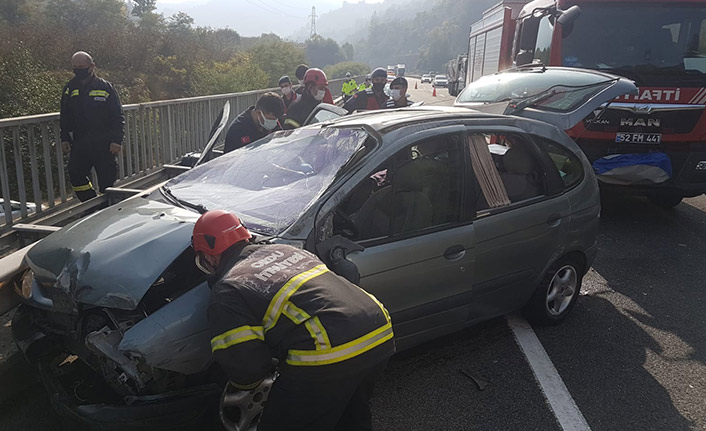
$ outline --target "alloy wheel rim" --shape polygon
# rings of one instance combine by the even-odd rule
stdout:
[[[549,284],[545,301],[547,310],[549,314],[556,317],[562,314],[569,306],[574,298],[577,294],[578,280],[578,276],[575,268],[570,265],[564,265],[556,271]]]

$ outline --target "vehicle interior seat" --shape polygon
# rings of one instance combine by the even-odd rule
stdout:
[[[529,153],[522,146],[516,145],[507,150],[503,158],[504,172],[501,172],[500,176],[504,184],[509,199],[513,203],[542,195],[542,187],[538,180],[536,164]]]

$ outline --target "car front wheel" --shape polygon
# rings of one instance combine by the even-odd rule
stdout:
[[[524,309],[525,314],[532,323],[543,325],[556,325],[566,318],[574,306],[579,295],[583,274],[581,266],[572,259],[562,259],[556,263],[549,269],[532,297]]]

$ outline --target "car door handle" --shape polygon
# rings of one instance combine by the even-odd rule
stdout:
[[[444,257],[448,260],[457,260],[462,258],[465,254],[465,247],[462,245],[455,245],[446,249],[444,253]]]
[[[561,215],[559,214],[553,214],[547,218],[547,224],[551,227],[557,227],[561,222]]]

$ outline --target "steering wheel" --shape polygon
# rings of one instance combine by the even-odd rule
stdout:
[[[354,221],[351,217],[339,208],[334,211],[334,215],[342,219],[345,225],[342,229],[343,236],[353,239],[358,237],[360,233],[359,230]]]

